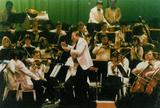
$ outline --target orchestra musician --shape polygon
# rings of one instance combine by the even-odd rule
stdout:
[[[98,31],[102,28],[100,28],[100,23],[105,22],[106,22],[108,26],[109,24],[104,17],[104,15],[102,14],[104,14],[103,10],[102,6],[103,8],[103,4],[102,0],[97,0],[96,6],[91,9],[89,14],[88,27],[89,32],[91,35],[94,34],[95,29],[97,31]]]
[[[34,47],[31,43],[32,41],[31,37],[27,34],[25,38],[25,45],[24,43],[23,47],[27,54],[27,57],[31,57],[32,53],[35,49],[35,45]]]
[[[36,49],[40,50],[41,54],[41,58],[46,59],[51,59],[52,57],[53,52],[51,47],[48,42],[47,38],[46,38],[42,36],[39,38],[38,45],[38,47]]]
[[[149,38],[144,29],[142,24],[140,23],[135,23],[133,26],[132,31],[134,36],[140,37],[139,38],[141,42],[142,46],[144,46],[149,42]]]
[[[115,46],[114,44],[115,49],[118,49],[124,44],[125,40],[125,27],[126,26],[122,25],[120,26],[120,30],[116,31],[115,34]]]
[[[106,34],[106,37],[108,32],[109,34],[108,27],[107,23],[103,22],[99,25],[101,25],[101,29],[98,33],[97,31],[94,37],[94,40],[96,44],[99,43],[101,43],[101,37],[105,36]]]
[[[13,2],[11,1],[7,1],[5,7],[5,9],[1,12],[0,16],[0,20],[1,24],[0,25],[0,29],[6,31],[7,30],[9,30],[14,26],[12,25],[7,21],[9,16],[13,13],[15,13],[15,10],[13,8]]]
[[[32,78],[33,80],[37,81],[35,80],[40,80],[40,78],[33,74],[24,64],[20,59],[21,59],[20,56],[20,52],[18,50],[14,50],[14,52],[12,58],[9,62],[7,66],[4,71],[4,73],[5,79],[7,83],[6,84],[6,88],[4,92],[4,101],[2,105],[2,107],[7,108],[19,108],[16,98],[16,94],[18,89],[29,90],[33,89],[33,84],[31,80],[29,79]],[[27,78],[27,76],[30,77],[30,78]]]
[[[64,85],[65,86],[66,94],[66,100],[70,102],[67,103],[71,103],[71,100],[73,103],[73,99],[78,105],[82,105],[86,104],[87,100],[87,99],[86,95],[88,86],[87,81],[87,73],[86,75],[87,69],[89,69],[92,65],[93,67],[93,63],[89,52],[88,45],[86,41],[86,40],[81,37],[80,38],[80,34],[76,28],[73,30],[71,40],[72,38],[73,44],[71,47],[67,46],[67,44],[63,42],[62,41],[61,45],[65,52],[66,51],[70,52],[70,56],[71,55],[68,59],[66,63],[67,67],[68,65],[69,67],[66,77],[66,81]],[[75,95],[74,97],[73,92],[73,90]]]
[[[26,59],[26,61],[29,66],[30,71],[42,80],[35,82],[36,86],[37,84],[36,88],[38,91],[36,92],[40,93],[37,95],[41,96],[43,102],[43,98],[46,102],[56,101],[55,98],[59,98],[57,93],[54,88],[55,85],[56,87],[54,78],[48,77],[50,78],[46,78],[45,75],[47,73],[48,73],[50,67],[51,61],[48,59],[42,59],[41,56],[41,52],[39,50],[35,50],[34,52],[33,50],[32,58],[30,58]]]
[[[156,60],[156,54],[152,51],[151,50],[144,53],[144,61],[141,62],[136,66],[137,67],[133,69],[132,72],[133,73],[137,76],[138,76],[138,79],[136,80],[135,81],[131,88],[131,93],[133,93],[132,101],[131,104],[131,108],[153,108],[155,105],[158,95],[159,91],[158,90],[158,84],[156,85],[155,83],[151,86],[155,85],[155,87],[152,87],[153,92],[152,90],[149,94],[147,91],[147,88],[151,85],[149,85],[152,80],[152,78],[151,77],[149,78],[145,76],[149,76],[151,71],[155,71],[156,69],[160,67],[160,61]],[[150,78],[151,80],[149,80]]]
[[[53,43],[59,45],[60,45],[60,43],[61,39],[65,37],[67,34],[63,29],[62,31],[62,23],[59,21],[57,21],[56,26],[56,28],[52,30],[50,30],[50,32],[55,33],[55,37],[53,38],[56,40],[53,40]]]
[[[133,36],[131,50],[130,49],[131,58],[130,56],[131,64],[131,69],[135,68],[136,65],[143,60],[143,55],[144,51],[139,38],[135,36],[134,38]]]
[[[49,68],[49,62],[51,62],[47,60],[46,63],[46,67],[45,64],[42,64],[43,60],[42,58],[41,60],[41,52],[38,50],[34,50],[32,54],[32,58],[29,58],[25,61],[29,62],[27,63],[32,65],[28,66],[31,68],[29,68],[31,71],[32,72],[43,80],[45,79],[44,76],[44,74],[48,72]]]
[[[96,56],[96,60],[101,61],[106,61],[110,60],[110,55],[111,57],[110,53],[111,55],[111,47],[109,45],[109,41],[107,36],[102,36],[101,39],[101,44],[97,44],[92,51],[92,53]]]
[[[12,44],[11,43],[11,39],[10,41],[9,37],[5,36],[2,38],[2,45],[0,47],[0,51],[2,49],[11,48]]]
[[[118,24],[121,18],[121,12],[120,8],[116,6],[116,4],[117,0],[110,0],[110,7],[106,8],[105,13],[105,17],[109,24],[114,25]]]
[[[103,13],[103,9],[102,8],[103,4],[102,0],[98,0],[96,6],[90,10],[89,18],[88,23],[93,23],[98,24],[102,22],[106,22],[107,24],[107,22],[104,17]]]
[[[116,96],[118,96],[118,99],[120,99],[126,95],[127,93],[127,91],[129,83],[130,70],[129,65],[129,61],[123,54],[122,56],[122,52],[120,53],[116,51],[114,52],[113,52],[111,57],[111,61],[108,62],[108,71],[107,75],[106,80],[104,83],[104,88],[106,92],[105,94],[107,99],[108,97],[111,100],[116,100]]]

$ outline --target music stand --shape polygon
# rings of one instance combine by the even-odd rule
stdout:
[[[23,23],[25,19],[27,14],[25,13],[13,13],[8,17],[7,22],[14,23]]]
[[[11,60],[14,54],[13,49],[9,48],[5,48],[7,49],[1,49],[0,52],[0,60]]]

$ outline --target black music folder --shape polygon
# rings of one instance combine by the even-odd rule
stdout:
[[[27,14],[25,13],[13,13],[10,15],[9,16],[7,20],[7,22],[14,23],[23,23],[25,19]]]

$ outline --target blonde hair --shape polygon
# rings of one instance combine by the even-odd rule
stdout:
[[[5,48],[6,40],[7,40],[9,44],[8,48],[11,44],[11,41],[9,37],[5,36],[2,38],[2,46],[4,46]]]

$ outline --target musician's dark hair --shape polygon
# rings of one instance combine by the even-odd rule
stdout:
[[[140,37],[135,36],[132,38],[132,42],[137,41],[138,43],[142,43],[141,42],[139,38]]]
[[[41,55],[41,54],[40,50],[34,50],[32,54],[33,55],[37,54],[35,53],[40,53],[40,57]]]
[[[12,52],[12,59],[17,59],[21,60],[25,57],[23,56],[26,56],[25,51],[23,49],[17,48],[18,49],[13,49]]]
[[[101,0],[97,0],[96,5],[99,4],[103,5],[103,1]]]
[[[6,3],[6,7],[9,5],[13,7],[13,2],[11,1],[7,1]]]
[[[57,21],[56,24],[56,26],[61,25],[63,24],[59,21]]]
[[[144,33],[143,29],[143,25],[139,23],[137,23],[133,25],[132,30],[133,35],[142,35]]]
[[[144,52],[143,58],[145,58],[145,56],[148,52],[152,52],[154,58],[156,59],[158,55],[157,52],[156,52],[153,50],[148,50]]]
[[[80,21],[77,26],[78,26],[78,30],[79,29],[82,27],[86,25],[81,21]]]
[[[28,33],[27,35],[26,33],[25,40],[28,39],[32,40],[31,39],[31,37]]]

